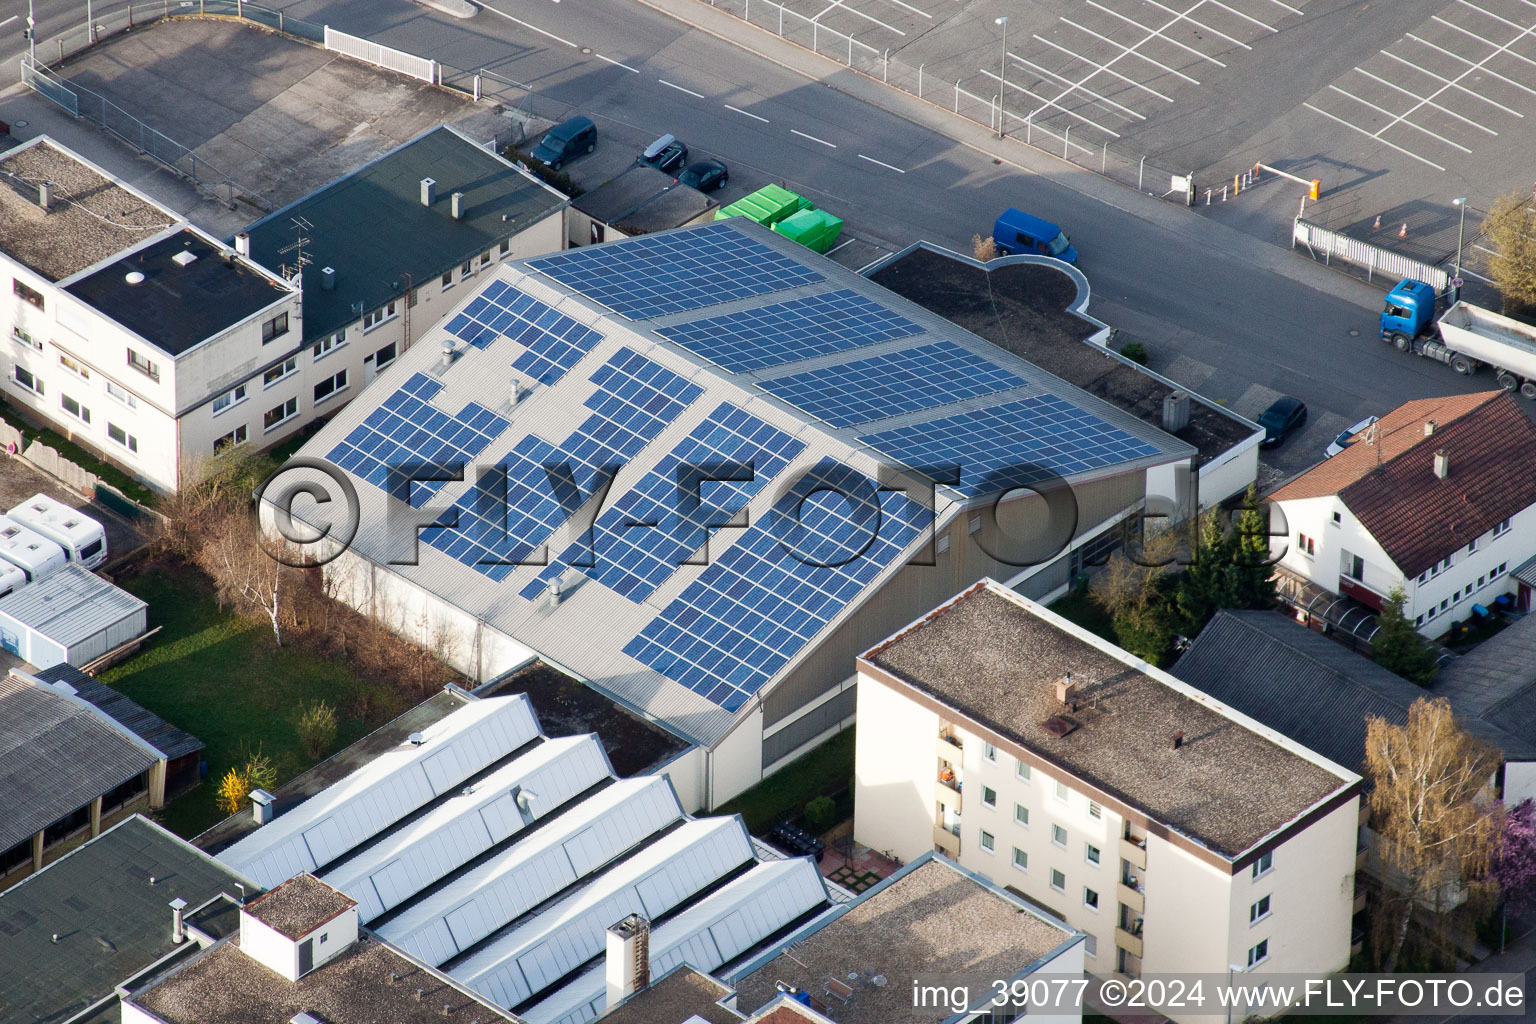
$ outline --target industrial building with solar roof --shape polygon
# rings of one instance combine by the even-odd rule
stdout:
[[[741,218],[505,263],[301,451],[333,464],[356,490],[360,525],[344,551],[340,529],[317,547],[342,598],[375,616],[455,636],[449,660],[478,683],[539,657],[695,744],[667,770],[686,807],[714,808],[852,720],[856,654],[974,580],[993,575],[1035,598],[1061,590],[1076,553],[1143,506],[1150,473],[1188,472],[1194,448],[794,243]],[[316,528],[336,518],[301,498],[291,512]]]

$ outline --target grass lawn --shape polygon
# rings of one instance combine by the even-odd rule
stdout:
[[[100,679],[204,742],[208,774],[203,783],[170,802],[159,817],[168,828],[189,839],[224,817],[215,804],[217,778],[257,749],[271,758],[281,783],[312,765],[295,730],[301,707],[316,699],[326,699],[337,709],[339,720],[337,750],[404,710],[404,702],[389,683],[364,681],[344,662],[324,658],[300,648],[275,646],[270,631],[220,610],[207,579],[189,567],[154,563],[118,580],[118,584],[149,603],[149,627],[163,627],[137,656],[102,673]],[[366,718],[355,717],[358,706],[367,707]]]
[[[717,809],[718,814],[741,813],[750,832],[761,833],[787,817],[798,817],[809,800],[848,788],[854,772],[855,730],[850,727]],[[839,806],[840,814],[851,814],[851,799],[847,807]]]
[[[1112,618],[1090,594],[1073,591],[1063,596],[1049,606],[1051,610],[1113,643],[1117,643]]]

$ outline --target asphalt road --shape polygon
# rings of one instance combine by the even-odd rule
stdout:
[[[1090,311],[1149,348],[1153,367],[1250,417],[1281,392],[1297,395],[1313,409],[1309,426],[1267,459],[1287,474],[1313,463],[1334,433],[1368,413],[1380,413],[1412,398],[1492,387],[1491,380],[1460,378],[1443,366],[1397,354],[1371,339],[1380,290],[1318,273],[1298,259],[1275,272],[1260,261],[1233,257],[1222,241],[1227,228],[1177,208],[1135,209],[1145,197],[1126,195],[1123,202],[1085,171],[1033,160],[1046,174],[1028,173],[628,0],[497,0],[471,20],[455,20],[403,0],[300,0],[282,7],[287,15],[330,25],[467,69],[485,67],[535,89],[527,108],[552,119],[580,109],[596,117],[601,137],[598,155],[570,168],[577,178],[600,183],[650,139],[667,130],[688,141],[695,155],[719,156],[733,168],[728,200],[767,181],[781,181],[846,219],[849,228],[895,249],[923,238],[964,251],[1006,206],[1019,206],[1061,222],[1073,238],[1094,291]],[[38,0],[42,25],[62,25],[82,4]],[[17,9],[19,0],[0,0],[0,22]]]

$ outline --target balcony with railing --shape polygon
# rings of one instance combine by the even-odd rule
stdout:
[[[1361,581],[1342,574],[1339,578],[1339,594],[1354,599],[1378,612],[1382,610],[1387,597],[1367,586]]]
[[[952,858],[958,858],[960,851],[959,827],[957,823],[950,827],[942,825],[935,825],[933,832],[934,847],[940,852]]]

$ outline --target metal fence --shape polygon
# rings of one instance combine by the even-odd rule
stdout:
[[[1315,259],[1321,256],[1325,263],[1331,263],[1334,258],[1366,268],[1369,281],[1378,270],[1389,274],[1393,279],[1412,278],[1429,284],[1438,292],[1444,292],[1449,287],[1449,275],[1442,269],[1331,230],[1297,216],[1293,229],[1292,249],[1299,243],[1305,246]]]
[[[324,45],[326,49],[432,84],[438,84],[438,70],[436,62],[353,35],[336,30],[327,25],[324,29]]]

